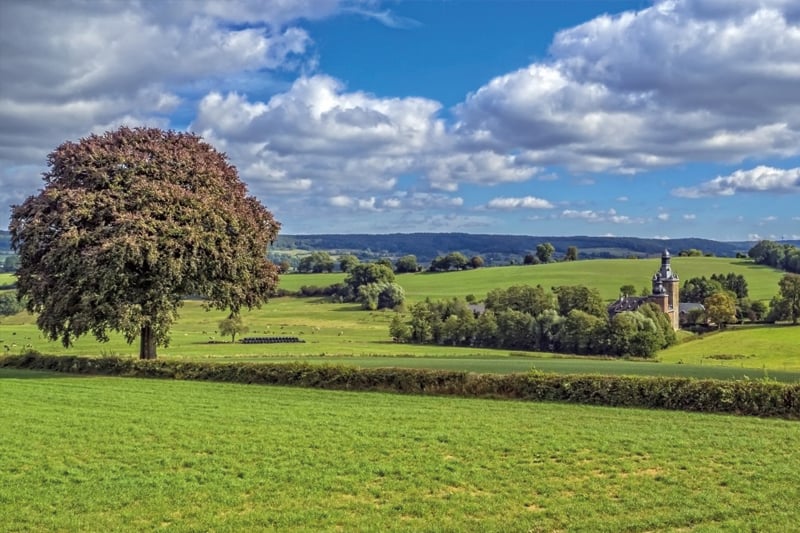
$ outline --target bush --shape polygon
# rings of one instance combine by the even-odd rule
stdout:
[[[74,373],[189,380],[195,380],[310,387],[328,389],[448,395],[468,397],[499,398],[533,401],[552,401],[623,407],[652,408],[800,419],[800,383],[786,384],[761,380],[725,381],[684,378],[546,374],[538,372],[502,375],[433,370],[388,368],[360,368],[299,363],[279,364],[253,363],[224,363],[158,360],[142,360],[115,357],[95,358],[68,356],[45,356],[33,353],[0,357],[0,367],[16,368]]]

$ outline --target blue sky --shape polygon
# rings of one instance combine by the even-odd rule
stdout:
[[[547,1],[209,0],[138,3],[140,2],[0,2],[0,208],[8,219],[9,207],[37,190],[47,154],[60,143],[128,124],[193,130],[228,155],[253,193],[274,212],[285,233],[469,232],[544,235],[606,235],[737,240],[800,237],[800,6],[791,0]]]

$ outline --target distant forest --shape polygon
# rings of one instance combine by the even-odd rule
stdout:
[[[754,242],[726,242],[695,238],[671,239],[652,239],[628,237],[548,236],[501,235],[454,233],[398,233],[393,234],[331,234],[309,235],[280,235],[269,252],[274,258],[299,252],[325,251],[335,254],[351,253],[363,260],[382,258],[396,258],[406,255],[415,255],[420,263],[428,263],[438,256],[453,252],[460,252],[469,257],[479,255],[483,257],[487,266],[522,262],[525,255],[535,251],[538,244],[549,242],[555,249],[555,259],[562,258],[570,246],[578,247],[579,259],[628,257],[632,256],[645,257],[658,255],[667,247],[675,256],[682,250],[699,250],[703,253],[723,257],[735,257],[737,253],[746,254]],[[0,254],[11,254],[9,231],[0,230]],[[779,242],[800,246],[800,240]]]
[[[384,257],[394,258],[414,254],[421,263],[429,262],[438,256],[453,252],[461,252],[467,257],[478,255],[483,257],[487,265],[521,262],[525,255],[535,251],[538,244],[549,242],[555,249],[555,259],[563,257],[570,246],[578,247],[579,259],[628,257],[632,256],[643,257],[658,255],[667,247],[675,256],[682,250],[699,250],[704,254],[725,257],[735,257],[737,253],[746,254],[754,242],[725,242],[695,238],[671,239],[653,239],[626,237],[548,236],[496,235],[456,233],[411,233],[407,234],[334,234],[312,235],[279,235],[271,251],[277,255],[293,251],[325,251],[336,254],[351,253],[363,260]],[[800,243],[800,241],[781,241],[788,243]]]

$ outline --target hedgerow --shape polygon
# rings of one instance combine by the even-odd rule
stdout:
[[[787,384],[761,380],[700,380],[692,378],[547,374],[539,372],[508,374],[481,374],[453,371],[421,369],[383,368],[361,368],[336,365],[315,365],[304,363],[256,363],[154,360],[108,357],[99,358],[25,354],[0,357],[0,367],[98,375],[226,382],[306,387],[358,391],[372,391],[540,401],[569,402],[605,406],[650,408],[800,419],[800,383]]]

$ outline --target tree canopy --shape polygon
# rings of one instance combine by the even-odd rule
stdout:
[[[265,302],[277,285],[277,268],[266,259],[267,248],[277,236],[280,225],[259,201],[250,195],[226,157],[196,135],[155,128],[124,128],[60,145],[48,157],[43,190],[13,209],[11,223],[12,245],[19,254],[18,289],[29,311],[37,314],[37,325],[49,338],[70,345],[75,338],[91,332],[99,341],[108,341],[108,331],[120,331],[129,343],[140,337],[140,358],[156,358],[156,346],[168,345],[168,332],[186,295],[201,295],[209,308],[229,309],[234,316],[242,307],[251,308]]]
[[[551,243],[548,242],[537,245],[536,250],[536,256],[540,262],[545,263],[551,261],[553,253],[556,251],[554,247]]]

